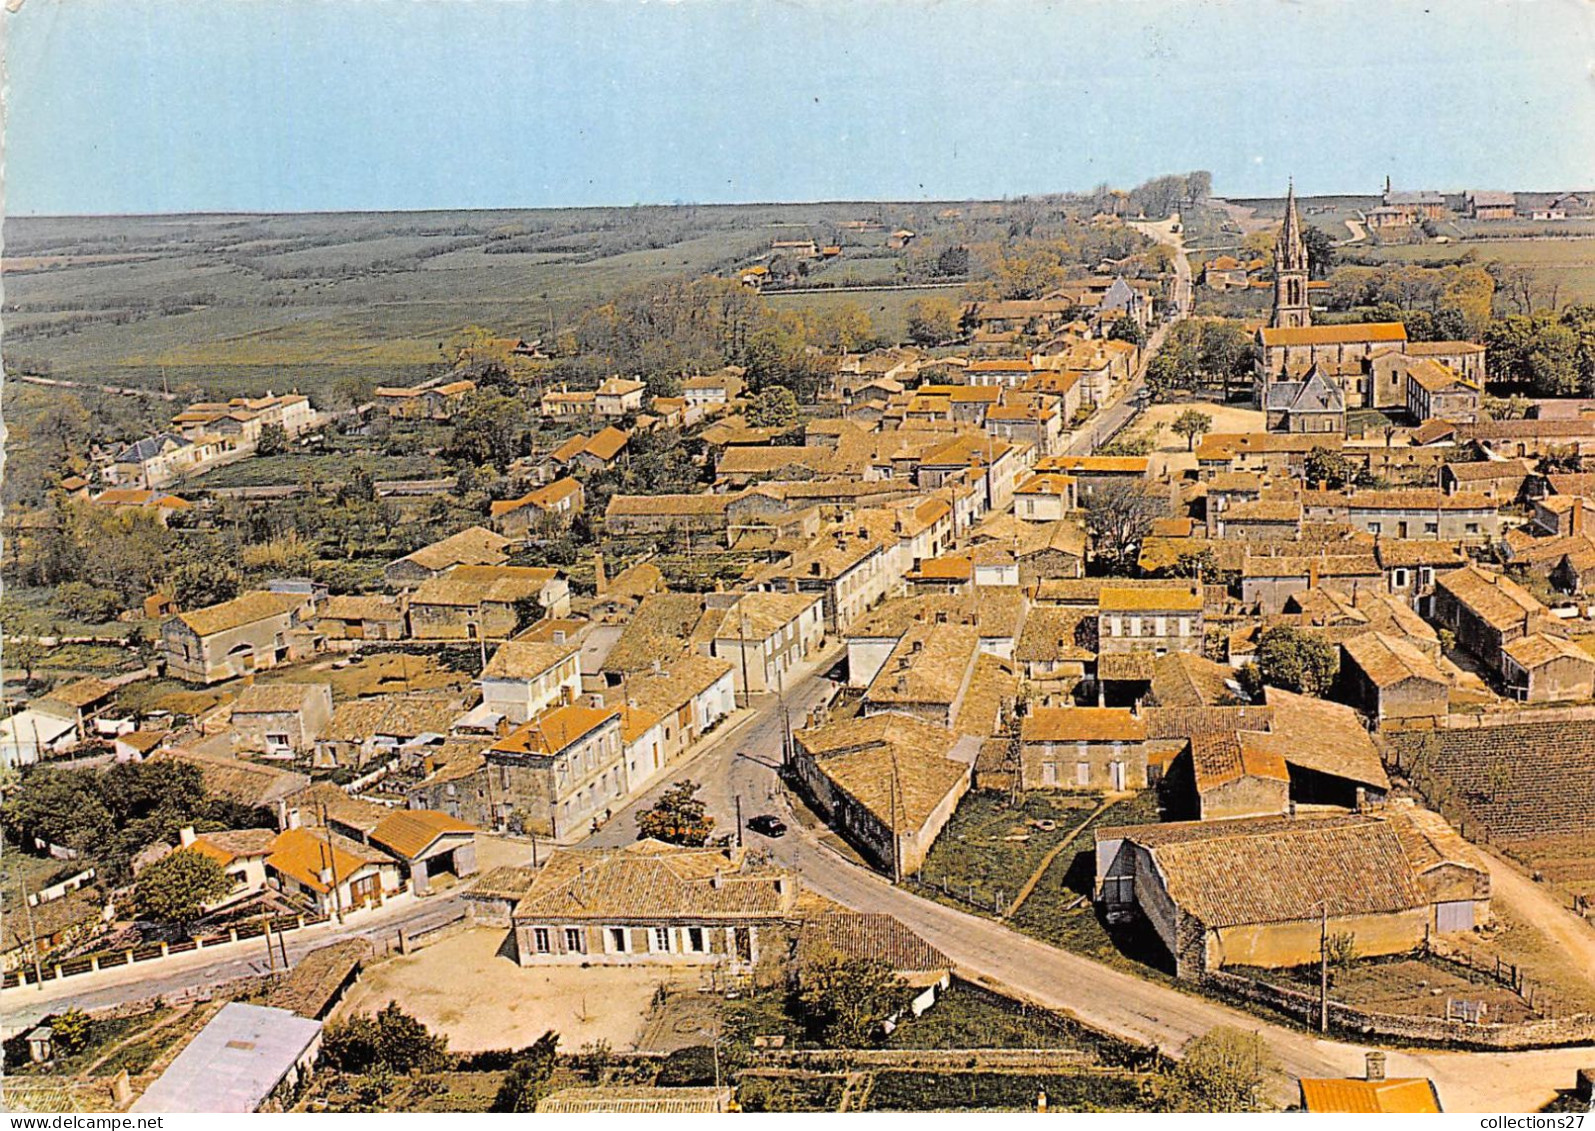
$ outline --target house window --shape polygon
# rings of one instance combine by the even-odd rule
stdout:
[[[627,929],[622,927],[610,927],[608,931],[611,953],[627,953]]]
[[[1058,784],[1057,777],[1057,766],[1055,762],[1043,762],[1042,768],[1043,780],[1043,785],[1054,786]]]
[[[1478,523],[1467,523],[1465,526],[1466,533],[1471,534],[1479,534],[1479,527]]]
[[[268,747],[286,747],[290,745],[290,736],[286,733],[277,732],[275,733],[268,733],[264,736]]]
[[[551,949],[551,941],[549,928],[543,927],[538,927],[533,930],[534,949],[536,953],[543,954],[549,953]]]
[[[1433,534],[1437,534],[1439,528],[1437,522],[1426,522],[1424,528],[1426,533]]]
[[[1432,567],[1420,567],[1418,574],[1419,580],[1421,584],[1426,586],[1433,583],[1434,577],[1434,572]]]
[[[566,951],[572,953],[585,953],[586,949],[584,932],[580,928],[566,927],[564,934]]]
[[[1408,583],[1408,570],[1399,568],[1394,570],[1393,575],[1394,584],[1398,587],[1405,587]]]
[[[1076,779],[1076,784],[1080,786],[1088,786],[1090,783],[1090,763],[1086,761],[1081,761],[1077,763]]]
[[[708,950],[705,930],[700,927],[688,927],[685,932],[686,949],[693,953],[704,953]]]
[[[654,927],[653,934],[654,951],[668,954],[671,950],[671,941],[669,928],[664,927]]]
[[[1108,877],[1103,880],[1102,897],[1105,902],[1112,904],[1128,904],[1134,902],[1134,876],[1120,876],[1118,877]]]

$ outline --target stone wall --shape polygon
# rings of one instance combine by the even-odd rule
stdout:
[[[1595,1041],[1595,1014],[1588,1013],[1510,1023],[1470,1024],[1458,1021],[1367,1012],[1332,1000],[1328,1003],[1331,1028],[1365,1037],[1380,1037],[1489,1050],[1514,1050],[1586,1044]],[[1256,981],[1224,971],[1208,971],[1203,980],[1205,986],[1269,1007],[1314,1026],[1318,1024],[1319,1004],[1315,996]]]

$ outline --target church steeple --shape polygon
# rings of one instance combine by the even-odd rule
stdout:
[[[1288,189],[1284,218],[1274,250],[1274,293],[1271,323],[1273,327],[1304,327],[1310,325],[1310,309],[1307,296],[1308,262],[1292,181]]]

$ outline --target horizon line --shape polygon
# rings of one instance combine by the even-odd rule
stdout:
[[[996,204],[1050,197],[1088,197],[1094,190],[1072,189],[986,197],[866,198],[836,198],[647,202],[588,204],[488,205],[397,207],[288,208],[272,209],[247,208],[193,209],[174,211],[78,212],[7,212],[5,220],[141,219],[187,217],[349,216],[358,215],[567,211],[610,211],[647,208],[691,208],[815,207],[850,204],[884,206],[919,206],[943,204]],[[1296,193],[1298,200],[1353,197],[1381,198],[1382,191]],[[1206,199],[1231,202],[1251,200],[1283,200],[1286,196],[1214,193]],[[1497,190],[1531,194],[1595,192],[1595,189],[1556,187]],[[1454,188],[1431,190],[1408,189],[1395,191],[1436,191],[1444,195],[1484,190]],[[1111,191],[1132,191],[1116,188]]]

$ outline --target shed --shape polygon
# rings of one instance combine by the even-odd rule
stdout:
[[[230,1002],[206,1025],[129,1110],[140,1113],[253,1113],[294,1087],[309,1074],[321,1043],[322,1023],[281,1009]]]

